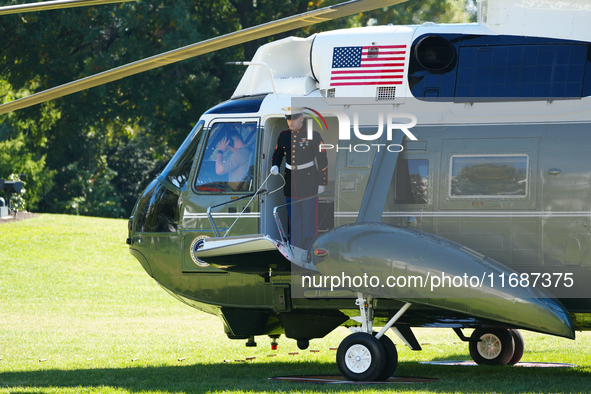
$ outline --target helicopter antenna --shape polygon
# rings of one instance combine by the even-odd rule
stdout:
[[[116,3],[134,1],[139,1],[137,0],[57,0],[55,1],[40,2],[34,3],[22,4],[0,7],[0,15],[6,15],[11,14],[32,12],[66,8],[70,8],[86,6],[98,5]]]

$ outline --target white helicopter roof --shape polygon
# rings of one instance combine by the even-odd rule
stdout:
[[[511,1],[507,0],[481,0],[478,5],[478,23],[466,24],[440,24],[428,23],[412,26],[377,26],[329,31],[306,38],[291,37],[264,45],[256,53],[251,62],[266,64],[272,71],[272,75],[266,68],[259,65],[250,65],[234,93],[233,97],[275,92],[279,94],[305,96],[316,89],[320,89],[321,95],[329,97],[378,97],[383,94],[388,98],[413,97],[408,88],[408,71],[411,45],[419,37],[429,34],[497,35],[537,37],[583,41],[591,41],[591,0],[566,0],[562,1],[536,0]],[[380,62],[384,55],[389,62],[384,62],[387,74],[382,71],[378,78],[390,77],[392,82],[386,89],[375,88],[385,84],[371,79],[377,75],[363,72],[364,62]],[[356,75],[338,69],[360,66],[355,79],[349,78]],[[371,50],[380,51],[370,60]]]

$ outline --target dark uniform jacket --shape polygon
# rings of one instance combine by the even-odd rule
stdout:
[[[328,162],[325,150],[320,151],[320,144],[323,144],[322,138],[318,132],[314,131],[312,140],[307,140],[307,132],[304,127],[294,133],[288,130],[282,132],[279,136],[272,160],[272,165],[280,166],[284,156],[287,163],[292,169],[285,168],[285,179],[284,196],[294,198],[303,198],[312,196],[318,194],[318,185],[327,185],[328,177]],[[303,166],[307,168],[299,169],[298,166]],[[309,163],[314,164],[308,167]]]

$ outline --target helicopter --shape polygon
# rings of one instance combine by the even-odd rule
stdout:
[[[590,1],[550,2],[479,1],[477,24],[375,26],[319,33],[307,38],[290,37],[261,46],[251,60],[234,64],[248,66],[232,97],[206,111],[163,171],[152,181],[139,198],[128,224],[130,251],[151,277],[176,299],[194,308],[220,317],[228,337],[256,347],[256,336],[269,336],[274,348],[280,335],[294,339],[302,350],[342,325],[353,331],[339,344],[335,364],[348,381],[386,381],[398,367],[397,347],[385,333],[391,329],[410,350],[422,350],[413,327],[453,328],[477,365],[514,365],[521,359],[525,345],[520,329],[574,339],[576,330],[590,330],[591,296],[586,285],[591,277],[591,158],[586,135],[591,116]],[[305,24],[400,2],[352,1],[213,39],[135,63],[0,106],[0,112],[10,111],[114,80],[171,62]],[[280,191],[298,170],[294,156],[272,169],[278,138],[287,129],[286,118],[301,115],[304,133],[294,144],[306,145],[318,133],[323,138],[319,146],[328,163],[326,190],[312,196],[287,202]],[[295,222],[287,210],[310,199],[319,205],[312,241],[304,244],[294,242]],[[238,180],[216,170],[216,162],[230,160],[223,146],[233,138],[235,150],[243,149],[246,165]]]

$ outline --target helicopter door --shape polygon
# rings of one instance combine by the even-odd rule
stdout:
[[[195,242],[205,238],[216,237],[215,226],[219,231],[219,236],[229,236],[255,234],[259,232],[260,213],[258,197],[252,198],[257,189],[257,168],[255,164],[259,118],[243,119],[231,119],[213,119],[204,133],[204,143],[195,160],[195,171],[188,199],[184,201],[183,228],[187,250],[189,250]],[[184,270],[191,270],[196,263],[190,259],[185,259]],[[209,207],[213,226],[208,214]]]

